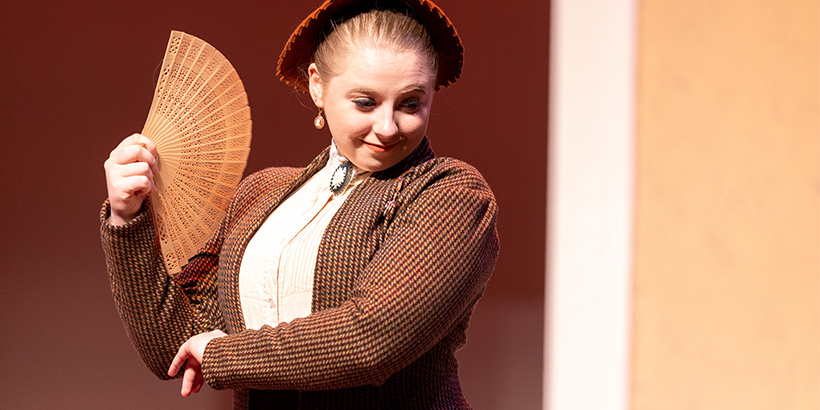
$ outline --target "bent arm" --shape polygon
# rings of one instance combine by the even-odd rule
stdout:
[[[145,363],[156,376],[168,380],[168,367],[180,346],[193,335],[222,327],[221,317],[217,308],[215,273],[217,257],[215,253],[200,253],[174,278],[167,273],[162,258],[156,236],[147,199],[136,217],[126,224],[117,227],[109,223],[110,205],[106,201],[101,214],[101,237],[115,303],[130,339]]]

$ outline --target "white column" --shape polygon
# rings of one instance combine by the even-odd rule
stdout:
[[[551,410],[626,410],[629,406],[629,373],[633,212],[636,20],[637,0],[552,0],[551,51],[547,255],[544,408]]]

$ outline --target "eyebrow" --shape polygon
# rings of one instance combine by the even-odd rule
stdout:
[[[426,95],[426,91],[422,86],[418,85],[412,85],[399,92],[402,94],[404,94],[412,92],[419,92]]]
[[[400,95],[409,93],[414,92],[419,92],[426,95],[426,90],[422,86],[418,85],[411,85],[404,89],[399,92]],[[376,91],[368,88],[360,87],[362,88],[355,88],[348,91],[348,94],[353,94],[357,93],[364,94],[376,94]]]

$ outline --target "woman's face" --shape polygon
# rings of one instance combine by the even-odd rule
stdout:
[[[374,172],[392,167],[410,154],[419,144],[425,135],[434,91],[434,75],[425,55],[416,51],[397,51],[386,49],[354,48],[339,65],[339,74],[329,79],[322,78],[314,63],[309,67],[310,91],[318,107],[323,107],[328,126],[339,151],[358,168]]]

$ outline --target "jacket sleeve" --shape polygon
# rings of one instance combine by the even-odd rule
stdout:
[[[464,320],[483,291],[497,258],[496,203],[491,191],[479,173],[464,163],[428,174],[408,189],[412,196],[397,212],[381,245],[356,279],[350,298],[337,307],[323,310],[275,327],[264,326],[258,330],[248,330],[213,340],[207,344],[202,368],[207,383],[217,389],[232,388],[319,390],[383,384],[390,376],[418,359],[448,336]]]
[[[130,339],[145,363],[159,378],[168,379],[167,370],[178,349],[188,338],[199,333],[223,327],[222,319],[217,306],[216,279],[217,251],[219,243],[217,234],[174,278],[167,273],[156,237],[149,202],[146,198],[138,217],[123,226],[112,226],[107,221],[110,211],[110,205],[106,200],[101,213],[101,237],[115,303]]]

